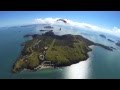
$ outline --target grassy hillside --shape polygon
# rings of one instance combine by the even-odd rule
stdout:
[[[79,35],[71,35],[69,34],[60,36],[56,35],[51,31],[46,33],[42,35],[32,35],[35,36],[33,39],[26,42],[23,50],[22,51],[20,56],[15,64],[14,63],[13,70],[11,71],[15,72],[19,71],[25,68],[33,70],[38,66],[45,62],[46,61],[50,61],[53,65],[58,67],[62,66],[66,66],[70,65],[74,63],[77,63],[84,60],[88,58],[88,54],[87,56],[88,51],[91,51],[91,49],[87,46],[92,45],[96,45],[101,46],[109,50],[110,50],[110,48],[106,46],[94,43],[86,39]],[[44,48],[46,47],[47,49]]]

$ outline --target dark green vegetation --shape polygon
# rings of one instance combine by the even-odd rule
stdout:
[[[24,49],[22,51],[20,56],[14,65],[12,70],[14,73],[23,70],[25,68],[29,69],[34,70],[37,68],[43,68],[44,65],[44,68],[47,64],[47,66],[54,65],[54,67],[58,67],[67,66],[87,59],[88,58],[88,54],[87,53],[92,50],[87,46],[94,45],[100,46],[108,50],[112,51],[113,50],[109,47],[99,44],[93,42],[86,39],[79,35],[74,35],[68,34],[60,36],[54,34],[53,31],[49,31],[44,34],[40,35],[34,34],[36,35],[32,35],[33,39],[28,41],[24,44]],[[49,63],[45,64],[45,62],[50,62],[50,65]]]

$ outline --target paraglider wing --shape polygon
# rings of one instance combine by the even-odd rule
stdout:
[[[66,23],[68,22],[63,19],[59,19],[56,21],[64,21],[62,22]]]

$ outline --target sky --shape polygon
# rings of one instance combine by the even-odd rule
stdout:
[[[96,29],[102,29],[102,31],[108,31],[113,30],[118,31],[120,27],[120,11],[0,11],[0,27],[11,26],[20,25],[36,23],[43,21],[41,22],[47,21],[45,22],[52,21],[49,23],[54,23],[52,22],[58,18],[62,18],[68,20],[69,23],[73,26],[78,26],[80,27],[81,25]]]

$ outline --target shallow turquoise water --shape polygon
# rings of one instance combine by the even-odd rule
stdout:
[[[21,72],[16,74],[12,74],[11,71],[12,67],[16,60],[16,59],[20,54],[20,52],[22,48],[20,45],[21,43],[26,41],[28,39],[26,39],[22,37],[26,34],[39,33],[39,30],[40,26],[38,27],[25,27],[7,28],[6,29],[4,28],[0,29],[0,78],[7,79],[18,79],[16,78],[25,79],[58,79],[58,78],[62,79],[66,78],[67,79],[86,79],[106,78],[120,78],[120,48],[118,47],[114,44],[106,40],[99,37],[97,33],[93,33],[92,31],[91,35],[89,32],[82,31],[79,33],[93,41],[107,45],[113,46],[117,48],[117,50],[112,51],[114,52],[108,51],[100,47],[93,46],[93,51],[89,53],[90,57],[88,60],[82,62],[66,67],[65,67],[58,69],[50,69],[42,70],[35,72],[29,71],[25,71],[25,70]],[[65,34],[67,32],[66,30]],[[114,38],[117,39],[119,38]]]

